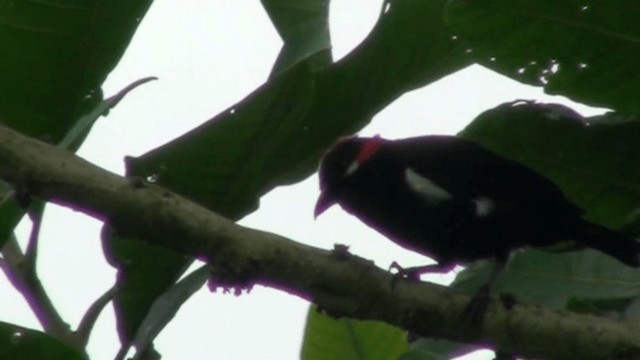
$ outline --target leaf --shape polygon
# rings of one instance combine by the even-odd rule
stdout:
[[[257,206],[259,197],[278,185],[289,184],[301,180],[315,170],[320,155],[338,136],[355,131],[365,125],[375,113],[405,92],[436,80],[466,65],[467,61],[461,45],[451,39],[451,32],[442,22],[443,1],[395,1],[362,45],[344,60],[321,70],[315,71],[303,62],[272,79],[240,102],[192,131],[140,157],[131,159],[128,165],[129,175],[156,179],[158,183],[232,219],[237,219],[253,211]]]
[[[409,351],[408,351],[400,357],[400,360],[448,360],[468,353],[479,349],[480,348],[467,344],[455,343],[450,341],[431,339],[420,339],[411,343]]]
[[[335,319],[318,313],[315,307],[310,307],[301,354],[301,358],[305,360],[361,359],[376,360],[396,359],[408,349],[404,331],[381,322],[367,321],[360,321],[349,319]]]
[[[128,93],[137,87],[145,83],[154,80],[158,79],[154,77],[148,77],[136,81],[126,87],[116,94],[106,99],[101,101],[88,113],[81,116],[58,143],[60,147],[76,151],[84,141],[95,123],[101,116],[106,116],[110,109],[114,108]]]
[[[635,298],[640,292],[640,275],[637,270],[623,265],[613,259],[594,250],[585,250],[562,254],[554,254],[532,249],[513,254],[507,266],[501,273],[492,288],[493,294],[505,293],[515,295],[517,299],[540,304],[556,309],[565,309],[574,299],[579,298],[604,301],[614,299]],[[493,264],[489,262],[479,262],[471,265],[459,274],[451,286],[473,295],[481,285],[485,283]],[[612,312],[616,308],[609,308]]]
[[[632,116],[623,116],[613,113],[591,118],[582,118],[576,113],[571,114],[566,108],[556,105],[515,102],[501,105],[482,114],[461,132],[461,136],[481,144],[495,152],[524,164],[549,178],[561,188],[565,195],[585,210],[588,219],[614,229],[624,228],[640,203],[640,169],[637,165],[640,161],[640,118]]]
[[[609,298],[605,299],[595,298],[589,298],[575,297],[570,299],[566,306],[567,310],[580,313],[591,314],[601,316],[614,317],[618,319],[624,319],[624,314],[634,301],[635,299],[631,297],[621,298]]]
[[[470,53],[480,64],[521,82],[537,86],[543,86],[547,93],[564,95],[576,101],[595,106],[611,108],[623,112],[640,113],[640,103],[636,101],[640,88],[640,74],[636,69],[634,60],[640,59],[640,28],[637,24],[640,9],[635,2],[617,2],[614,6],[607,2],[561,1],[546,0],[531,2],[512,0],[451,0],[446,9],[446,19],[469,44]]]
[[[190,264],[190,259],[164,248],[150,245],[137,239],[120,237],[109,229],[109,225],[105,223],[102,233],[103,248],[106,258],[110,264],[118,269],[116,284],[116,292],[113,300],[119,337],[122,344],[126,347],[135,338],[144,319],[148,317],[151,306],[156,300],[159,295],[171,288]],[[149,273],[148,269],[152,269],[153,273]]]
[[[272,69],[271,78],[303,61],[309,62],[309,58],[313,57],[311,66],[315,69],[324,67],[332,63],[331,50],[331,44],[328,21],[329,11],[329,0],[262,0],[263,5],[284,43],[279,55]]]
[[[314,134],[304,121],[313,101],[315,89],[309,70],[304,65],[294,68],[253,93],[241,103],[187,134],[139,158],[131,158],[127,164],[128,175],[155,178],[157,183],[171,188],[231,218],[238,218],[257,207],[256,193],[260,193],[265,182],[271,181],[275,171],[286,164],[287,159],[298,155],[290,149],[299,149],[310,146],[314,141]]]
[[[133,1],[123,0],[105,1],[52,0],[47,2],[37,1],[15,1],[0,10],[0,41],[3,45],[0,61],[3,71],[0,81],[0,118],[3,123],[28,135],[54,143],[58,142],[81,116],[102,100],[100,85],[119,60],[146,10],[151,5],[151,0]]]
[[[61,359],[70,360],[81,360],[89,358],[68,346],[39,331],[27,329],[10,323],[0,322],[0,358],[5,359],[27,359],[50,360],[57,360]]]
[[[132,344],[140,352],[147,348],[162,330],[177,313],[181,306],[196,292],[202,287],[207,280],[210,274],[209,267],[205,265],[194,271],[181,280],[162,295],[156,299],[149,311],[148,315],[140,325]]]
[[[514,295],[517,301],[540,304],[555,309],[562,309],[621,319],[640,319],[638,303],[640,291],[640,275],[637,270],[623,265],[611,258],[593,250],[586,250],[560,254],[554,254],[534,249],[528,249],[514,254],[491,288],[493,296],[500,294]],[[480,261],[470,265],[458,274],[451,287],[473,296],[480,287],[485,284],[494,265],[491,261]],[[420,347],[420,351],[433,351],[439,354],[441,350],[448,354],[454,353],[456,357],[474,350],[466,344],[447,343],[443,350],[436,340],[424,339],[425,343]],[[435,349],[430,348],[435,340]]]

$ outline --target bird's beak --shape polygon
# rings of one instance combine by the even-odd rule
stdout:
[[[326,190],[322,191],[316,203],[314,214],[314,218],[316,218],[324,212],[329,208],[336,203],[336,202],[332,195],[330,191],[325,189]]]

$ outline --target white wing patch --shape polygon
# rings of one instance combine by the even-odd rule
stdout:
[[[360,165],[360,163],[356,160],[353,162],[352,162],[343,175],[345,177],[347,177],[353,175],[358,169]]]
[[[487,197],[479,196],[481,197],[473,198],[472,202],[475,208],[475,215],[478,217],[485,217],[490,215],[494,212],[495,208],[495,202],[491,199]]]
[[[435,205],[444,202],[453,198],[452,194],[429,179],[419,174],[411,168],[407,168],[405,171],[405,179],[410,188],[429,203]]]

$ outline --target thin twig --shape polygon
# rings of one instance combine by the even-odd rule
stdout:
[[[46,333],[80,351],[84,352],[84,348],[70,328],[64,321],[54,306],[47,294],[38,277],[34,266],[27,259],[18,245],[16,237],[12,234],[1,251],[4,259],[2,269],[11,283],[22,295],[33,312]]]

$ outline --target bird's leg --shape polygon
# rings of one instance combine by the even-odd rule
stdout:
[[[498,274],[504,269],[505,263],[503,259],[499,258],[494,262],[494,266],[487,282],[479,288],[477,292],[473,297],[470,302],[465,308],[463,312],[463,316],[470,320],[471,324],[478,326],[481,326],[490,300],[491,287],[497,278]]]
[[[420,275],[428,273],[447,273],[453,270],[456,264],[445,262],[421,266],[407,268],[403,268],[394,260],[389,267],[389,271],[395,270],[397,271],[394,275],[391,284],[392,289],[394,288],[399,279],[406,279],[412,281],[420,281]],[[411,343],[420,338],[419,336],[412,332],[407,332],[407,340]]]
[[[447,263],[443,263],[433,264],[422,266],[404,268],[395,261],[390,265],[389,270],[397,270],[396,276],[413,281],[420,281],[420,275],[427,273],[446,273],[452,271],[456,264]]]

